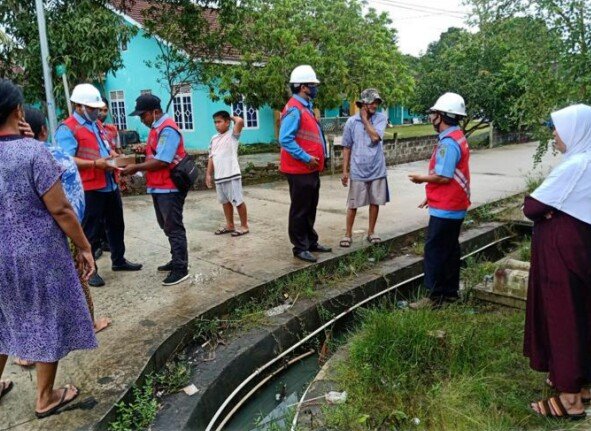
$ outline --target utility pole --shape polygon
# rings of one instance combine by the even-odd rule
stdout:
[[[47,113],[49,121],[49,127],[50,137],[53,138],[57,125],[56,108],[53,93],[53,88],[51,70],[48,63],[49,53],[47,38],[45,16],[44,11],[43,0],[36,0],[36,5],[37,19],[39,31],[41,54],[41,60],[43,69],[43,73],[47,108]]]

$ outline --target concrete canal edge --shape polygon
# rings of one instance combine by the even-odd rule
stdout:
[[[219,407],[239,384],[259,367],[314,330],[327,320],[360,301],[388,287],[422,273],[422,258],[414,255],[404,255],[378,263],[369,270],[335,288],[319,290],[319,297],[312,300],[300,300],[288,311],[272,318],[269,324],[240,335],[225,346],[217,347],[215,361],[200,363],[190,380],[200,391],[190,397],[181,392],[164,398],[162,407],[151,430],[203,430]],[[462,250],[464,254],[478,249],[507,235],[507,226],[500,223],[489,223],[464,231],[461,237]],[[153,356],[153,363],[166,360],[191,333],[192,324],[200,319],[224,315],[232,307],[233,299],[197,317],[174,333]],[[393,244],[402,243],[410,238],[415,238],[424,230],[421,229],[391,240]],[[395,293],[407,298],[420,282],[419,280]],[[251,296],[263,293],[270,283],[263,283],[246,294]],[[337,263],[342,256],[322,264],[328,265]],[[104,426],[109,420],[106,415]],[[149,373],[147,366],[144,375]]]

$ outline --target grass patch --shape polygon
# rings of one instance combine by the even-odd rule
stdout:
[[[155,376],[156,389],[163,392],[164,395],[171,394],[179,391],[184,387],[188,385],[191,374],[191,365],[186,361],[170,361],[165,366],[162,371]]]
[[[393,139],[395,134],[397,134],[398,139],[432,136],[437,135],[433,127],[429,122],[424,124],[402,125],[398,125],[391,128],[387,128],[384,134],[384,139]],[[475,131],[468,140],[470,144],[477,144],[481,141],[487,139],[489,131],[489,127]]]
[[[132,392],[133,396],[133,400],[129,403],[120,402],[116,405],[117,411],[117,419],[109,424],[109,431],[136,431],[148,429],[150,425],[155,418],[158,410],[158,403],[154,394],[154,380],[152,376],[149,376],[141,387],[135,387]]]
[[[273,142],[271,143],[258,143],[248,144],[240,143],[238,149],[238,155],[248,155],[266,153],[277,153],[281,150],[278,142]]]
[[[527,174],[525,178],[526,188],[526,194],[530,194],[541,185],[545,178],[545,175],[541,172],[534,172]]]
[[[523,325],[523,312],[501,312],[460,305],[437,311],[392,311],[383,309],[365,310],[361,329],[349,341],[350,352],[347,358],[337,365],[337,376],[341,389],[348,391],[349,397],[345,404],[324,409],[327,429],[368,430],[413,429],[427,431],[451,430],[458,431],[493,430],[498,431],[556,429],[557,423],[536,417],[529,409],[529,401],[548,395],[543,382],[543,374],[531,371],[522,355]],[[562,429],[569,429],[567,423],[559,423]],[[437,331],[444,331],[442,336],[437,336]]]
[[[518,244],[517,248],[515,252],[516,256],[518,260],[526,262],[530,262],[531,258],[531,238],[527,235],[524,240]]]
[[[484,283],[485,277],[494,275],[495,270],[497,269],[497,265],[493,262],[480,260],[474,256],[470,256],[465,259],[465,266],[461,270],[460,278],[463,283],[466,297],[469,297],[473,289],[479,284]]]

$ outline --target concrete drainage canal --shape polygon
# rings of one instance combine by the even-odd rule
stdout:
[[[354,329],[359,311],[377,305],[404,308],[416,296],[422,280],[421,242],[425,231],[419,230],[379,246],[362,250],[290,276],[267,286],[256,295],[193,322],[191,339],[184,339],[176,353],[149,383],[155,385],[161,406],[150,430],[290,430],[302,399],[321,367],[347,333]],[[495,261],[506,255],[531,231],[526,224],[480,223],[465,230],[460,238],[464,262]],[[332,393],[337,400],[344,394]]]

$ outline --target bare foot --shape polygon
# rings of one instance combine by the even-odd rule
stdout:
[[[110,318],[104,317],[102,317],[95,320],[94,325],[94,329],[95,333],[97,333],[105,329],[109,326],[111,325],[112,321]]]
[[[72,385],[65,385],[64,387],[57,389],[53,390],[49,399],[45,400],[38,399],[36,405],[36,413],[44,413],[61,404],[65,404],[71,401],[77,397],[79,393],[79,389]]]
[[[16,359],[12,362],[16,365],[26,368],[30,368],[35,366],[35,362],[22,359],[18,358],[14,358]]]

